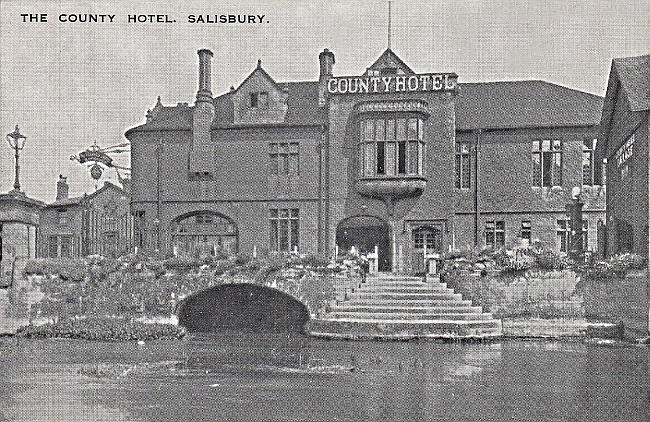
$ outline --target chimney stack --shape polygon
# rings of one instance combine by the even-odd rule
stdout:
[[[59,179],[57,182],[57,191],[56,200],[67,199],[68,199],[68,195],[69,187],[67,183],[67,178],[62,176],[63,175],[59,175]]]
[[[328,77],[333,75],[333,66],[335,62],[335,58],[333,53],[326,48],[319,54],[320,70],[320,77]]]
[[[206,98],[212,101],[211,84],[211,60],[213,56],[212,50],[202,49],[197,51],[199,58],[199,80],[197,96],[197,100],[205,100]]]
[[[328,79],[333,76],[333,67],[335,62],[335,58],[333,53],[326,48],[319,54],[319,62],[320,66],[319,77],[319,105],[324,106],[326,102],[326,87]]]
[[[214,147],[211,136],[211,124],[214,118],[215,110],[211,90],[211,60],[213,53],[207,49],[202,49],[197,51],[199,58],[199,83],[195,105],[193,111],[193,136],[190,148],[189,173],[190,180],[212,180],[215,172],[214,153]]]

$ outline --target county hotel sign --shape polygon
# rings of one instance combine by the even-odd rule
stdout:
[[[411,92],[422,91],[448,91],[457,89],[457,80],[458,76],[454,73],[441,73],[437,74],[393,75],[388,76],[334,77],[327,80],[327,91],[331,94],[380,93]]]

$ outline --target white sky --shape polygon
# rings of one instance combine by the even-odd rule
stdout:
[[[21,160],[21,186],[28,195],[48,202],[54,200],[56,179],[60,173],[67,175],[72,196],[95,189],[87,169],[68,159],[95,141],[106,146],[124,142],[124,131],[143,122],[146,110],[154,105],[158,94],[165,105],[194,101],[197,83],[197,48],[213,49],[213,95],[224,93],[231,85],[237,86],[254,68],[259,57],[265,69],[278,81],[318,79],[318,52],[327,47],[336,54],[335,75],[361,74],[387,47],[387,1],[234,1],[150,2],[137,6],[126,2],[62,1],[0,1],[0,127],[3,135],[12,131],[16,123],[28,138]],[[650,4],[647,0],[585,1],[419,1],[394,0],[392,49],[416,72],[457,72],[460,82],[531,79],[540,79],[604,96],[611,58],[650,53]],[[187,14],[263,14],[268,22],[260,25],[187,24]],[[0,192],[11,190],[13,183],[13,153],[5,142],[0,147]],[[59,13],[114,13],[116,23],[58,23]],[[169,14],[176,24],[126,24],[127,13]],[[20,13],[48,13],[48,23],[22,23]],[[115,172],[104,172],[104,180],[116,180]],[[128,166],[128,156],[118,160]]]

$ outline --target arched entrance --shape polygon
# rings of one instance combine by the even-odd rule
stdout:
[[[355,216],[343,220],[338,224],[336,234],[336,243],[341,253],[347,253],[353,246],[362,253],[373,253],[376,245],[378,248],[378,267],[379,271],[391,271],[391,255],[388,223],[376,217],[370,216]]]
[[[215,212],[205,211],[200,211],[183,215],[174,220],[171,225],[173,251],[176,255],[201,258],[215,255],[219,253],[232,254],[238,253],[238,234],[236,225],[231,219]]]

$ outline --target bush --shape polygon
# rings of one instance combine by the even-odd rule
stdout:
[[[624,278],[630,270],[638,270],[646,268],[645,260],[637,254],[626,253],[625,254],[615,255],[606,260],[588,262],[588,263],[577,268],[582,273],[586,279],[595,280],[607,280]]]
[[[77,319],[71,318],[38,326],[30,325],[20,328],[15,335],[28,338],[63,338],[93,340],[110,341],[116,340],[123,341],[140,340],[171,339],[182,338],[185,334],[185,329],[172,324],[150,323],[138,322],[126,319],[114,318],[99,318]]]
[[[38,275],[57,276],[65,280],[73,280],[77,281],[82,280],[85,276],[89,274],[87,261],[82,259],[64,258],[39,258],[27,262],[23,271],[23,275]]]

